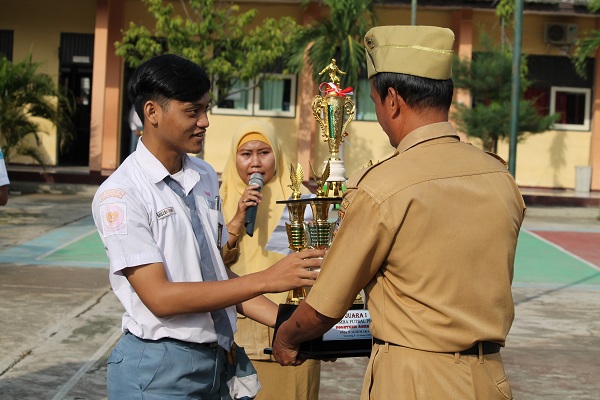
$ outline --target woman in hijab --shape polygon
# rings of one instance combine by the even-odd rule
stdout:
[[[252,120],[240,125],[232,139],[231,150],[222,175],[221,195],[223,199],[223,211],[229,234],[229,240],[223,247],[225,263],[240,276],[268,268],[284,256],[285,254],[264,250],[279,222],[286,206],[275,202],[289,199],[292,193],[289,167],[290,163],[283,153],[273,127],[265,122],[257,120]],[[256,399],[301,400],[311,400],[318,399],[320,379],[320,362],[316,360],[308,360],[300,366],[292,368],[282,367],[268,355],[264,354],[264,349],[272,345],[273,329],[239,315],[236,343],[245,350],[256,369],[262,388]],[[254,233],[252,237],[246,234],[244,223],[248,207],[257,206]],[[254,173],[262,174],[264,185],[258,192],[256,185],[249,185],[250,176]],[[287,293],[266,294],[275,303],[284,303],[287,297]],[[308,194],[309,190],[303,185],[300,189],[302,193]]]

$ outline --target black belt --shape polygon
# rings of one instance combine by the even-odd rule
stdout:
[[[482,346],[482,353],[485,355],[499,353],[501,346],[497,343],[486,341],[481,342]],[[477,343],[469,348],[465,350],[458,352],[462,355],[479,355],[479,343]],[[405,347],[390,342],[386,342],[377,338],[373,337],[373,343],[380,345],[388,344],[394,346]],[[449,354],[454,354],[453,352]]]
[[[130,332],[126,332],[125,334],[134,336],[138,340],[149,343],[158,343],[167,342],[172,343],[183,346],[190,347],[204,347],[215,348],[219,347],[217,342],[200,343],[194,342],[188,342],[177,339],[170,338],[166,337],[158,339],[152,340],[154,339],[143,339],[138,337],[134,335]]]

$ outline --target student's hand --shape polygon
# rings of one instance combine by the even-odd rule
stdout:
[[[311,269],[319,269],[325,252],[323,250],[306,249],[289,255],[280,260],[268,269],[264,271],[266,275],[267,292],[275,293],[282,292],[292,289],[302,287],[309,287],[313,285],[318,276],[319,272]]]

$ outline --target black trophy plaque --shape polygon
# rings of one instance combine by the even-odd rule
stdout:
[[[318,338],[305,342],[300,345],[299,353],[304,357],[311,359],[327,359],[370,356],[372,347],[372,338],[368,332],[368,328],[369,322],[365,320],[364,314],[367,313],[362,304],[354,304],[341,321],[324,335]],[[289,318],[298,306],[293,304],[280,304],[279,307],[274,335],[274,339],[281,324]],[[272,348],[267,348],[263,351],[267,354],[272,354]]]

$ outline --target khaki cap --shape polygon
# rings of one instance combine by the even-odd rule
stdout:
[[[402,73],[431,79],[444,80],[451,78],[452,70],[454,35],[451,29],[429,26],[382,26],[372,28],[366,33],[364,40],[367,56],[368,79],[381,72]]]

